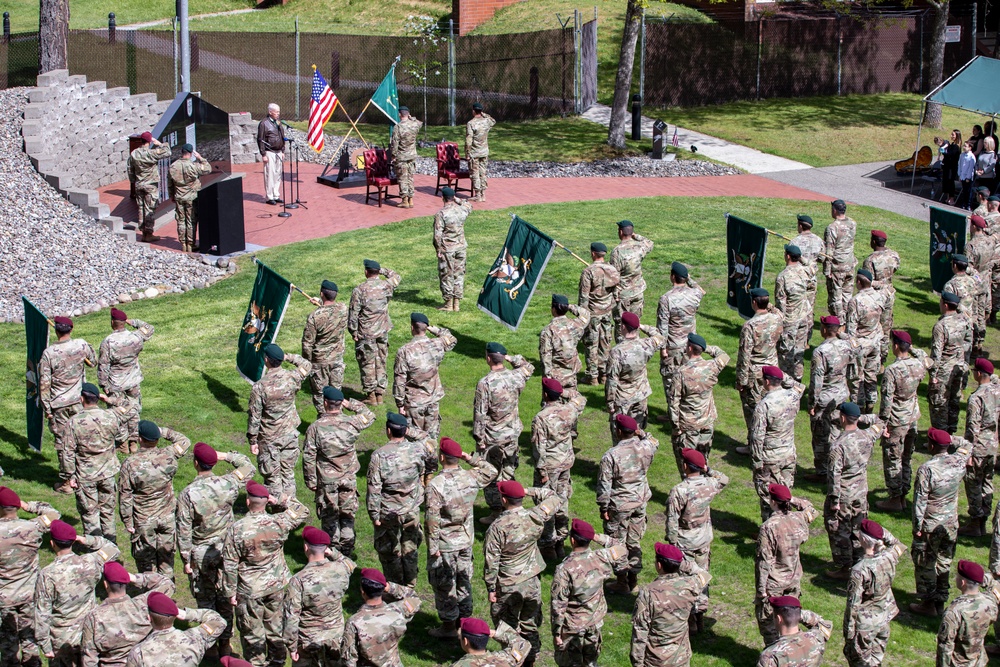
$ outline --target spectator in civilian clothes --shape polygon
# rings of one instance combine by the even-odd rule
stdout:
[[[976,171],[978,184],[989,188],[991,192],[995,192],[997,180],[996,173],[996,165],[997,159],[995,138],[991,136],[986,136],[983,141],[983,149],[977,160]]]
[[[977,166],[976,156],[973,152],[973,140],[968,140],[962,144],[962,151],[959,159],[958,168],[958,178],[961,183],[961,190],[956,205],[961,208],[966,209],[970,209],[970,202],[973,197],[973,184],[976,176]]]
[[[942,183],[941,201],[953,206],[956,199],[956,185],[958,162],[961,151],[961,133],[957,128],[951,131],[950,140],[943,140],[935,137],[935,142],[939,147],[941,153]]]

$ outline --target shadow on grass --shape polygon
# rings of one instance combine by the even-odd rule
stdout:
[[[58,482],[58,470],[46,462],[41,455],[30,448],[27,438],[22,434],[11,430],[4,425],[0,423],[0,439],[13,445],[17,451],[17,458],[5,456],[5,472],[8,477],[46,484]]]
[[[717,509],[712,509],[712,523],[716,538],[727,544],[734,545],[739,556],[744,559],[751,559],[755,558],[757,547],[756,541],[751,538],[760,528],[758,523],[743,516]]]
[[[714,631],[715,620],[705,617],[707,631],[693,637],[691,642],[694,655],[708,655],[716,657],[726,664],[735,665],[747,665],[756,664],[760,654],[758,650],[737,642],[731,637],[717,635]],[[707,614],[712,614],[711,609]]]
[[[201,371],[201,375],[206,384],[206,387],[213,396],[218,404],[235,413],[243,412],[247,409],[242,403],[237,392],[231,388],[205,372]]]
[[[833,568],[833,564],[830,560],[806,553],[801,553],[800,557],[804,573],[808,573],[807,577],[812,584],[827,591],[836,596],[842,598],[846,597],[848,582],[834,580],[827,577],[823,574],[825,571]],[[820,535],[812,539],[824,539]]]
[[[414,289],[408,290],[397,290],[394,293],[394,298],[405,302],[410,305],[417,306],[422,306],[431,309],[441,305],[440,299],[430,298],[427,295],[429,290],[418,290]],[[432,314],[428,313],[429,317]]]
[[[934,618],[921,616],[910,612],[908,607],[910,603],[915,603],[920,601],[913,592],[894,587],[892,588],[893,593],[900,611],[900,612],[893,620],[894,623],[900,623],[912,628],[929,632],[936,634],[940,627],[940,618]]]

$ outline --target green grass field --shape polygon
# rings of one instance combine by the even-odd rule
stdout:
[[[794,213],[807,212],[820,222],[826,219],[827,206],[823,203],[743,198],[660,198],[520,207],[515,212],[580,254],[595,240],[613,243],[616,221],[626,217],[657,243],[644,265],[648,285],[644,323],[654,323],[656,300],[667,289],[670,261],[682,260],[708,292],[699,314],[699,333],[735,357],[716,390],[719,415],[711,463],[733,479],[714,505],[713,585],[707,632],[693,640],[695,666],[754,666],[761,647],[753,615],[753,534],[760,518],[747,460],[732,451],[747,437],[733,380],[740,317],[725,306],[726,266],[723,214],[728,211],[789,235],[794,230]],[[390,357],[408,337],[407,316],[414,309],[427,313],[433,323],[449,327],[460,341],[440,368],[448,398],[442,403],[443,432],[470,449],[474,384],[485,374],[484,345],[492,339],[504,343],[512,354],[523,354],[537,363],[537,334],[548,320],[549,295],[555,291],[575,298],[581,265],[563,252],[554,255],[518,332],[507,331],[474,307],[476,289],[502,244],[511,211],[474,212],[468,221],[469,263],[467,297],[462,313],[437,313],[440,300],[428,217],[263,251],[258,256],[293,282],[314,291],[324,277],[343,285],[343,299],[362,278],[361,259],[372,256],[404,276],[389,309],[396,324],[390,338]],[[223,450],[245,451],[246,408],[250,387],[234,369],[235,345],[255,272],[249,258],[242,258],[238,274],[207,289],[130,304],[126,312],[154,324],[158,332],[142,353],[144,416]],[[74,500],[51,492],[58,470],[50,436],[46,433],[42,455],[30,452],[24,437],[24,339],[21,325],[1,324],[4,345],[0,351],[0,462],[9,475],[3,480],[27,500],[50,500],[78,526]],[[882,228],[903,260],[897,283],[896,324],[912,333],[915,344],[926,349],[938,311],[927,280],[926,225],[872,208],[851,208],[850,213],[859,223],[857,255],[864,258],[869,229]],[[589,409],[580,420],[571,514],[600,525],[594,491],[600,457],[610,445],[602,388],[585,386]],[[843,665],[841,632],[846,588],[821,576],[831,560],[828,541],[820,518],[803,550],[803,602],[836,625],[824,665]],[[402,642],[404,664],[418,666],[449,664],[460,656],[458,645],[429,639],[425,631],[437,624],[422,551],[419,591],[425,603]],[[649,429],[662,443],[649,474],[653,495],[648,509],[649,527],[643,542],[647,558],[640,584],[654,578],[649,559],[654,541],[663,540],[665,502],[678,477],[667,433],[655,422]],[[937,622],[902,613],[893,624],[886,665],[930,665],[934,654]],[[627,665],[633,597],[609,597],[610,612],[604,627],[603,665]],[[288,350],[298,352],[302,327],[311,305],[294,295],[278,340]],[[78,319],[75,334],[97,346],[109,330],[107,311]],[[362,509],[357,521],[359,565],[377,566],[370,520]],[[520,400],[521,420],[528,425],[540,401],[540,372],[535,372]],[[913,600],[913,566],[904,556],[894,584],[900,607]],[[989,540],[961,538],[957,556],[987,563]],[[487,615],[481,544],[476,543],[475,614]],[[811,464],[807,414],[799,413],[796,426],[799,459],[805,469]],[[359,442],[363,470],[372,451],[385,442],[381,425],[364,433]],[[868,468],[872,502],[885,497],[878,449]],[[872,513],[908,544],[911,535],[909,517]],[[651,416],[661,415],[665,404],[655,360],[648,367],[652,381]],[[525,484],[532,480],[528,431],[521,435],[522,463],[517,476]],[[358,398],[358,370],[349,344],[345,390]],[[304,564],[298,532],[287,544],[287,559],[294,572]],[[546,592],[542,664],[553,665]],[[821,507],[825,489],[816,484],[800,484],[796,491]],[[316,418],[309,395],[301,392],[298,402],[304,429]],[[190,458],[183,461],[174,484],[178,492],[195,476]],[[780,266],[780,247],[768,252],[766,285],[771,285]],[[186,578],[177,567],[180,600],[191,603]],[[354,591],[344,603],[347,614],[357,610],[360,599]],[[314,504],[299,475],[300,497]],[[552,565],[543,576],[543,591],[549,591]],[[923,397],[921,431],[927,428],[927,405]],[[987,346],[996,358],[995,331]],[[927,460],[921,446],[914,465]],[[480,496],[476,516],[487,513]],[[119,526],[119,544],[129,543]],[[817,302],[826,304],[823,287]]]

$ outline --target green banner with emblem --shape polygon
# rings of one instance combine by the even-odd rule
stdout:
[[[951,257],[955,254],[964,254],[967,235],[967,222],[966,213],[958,213],[930,206],[930,275],[932,288],[935,293],[940,294],[945,284],[954,276],[951,267]]]
[[[48,344],[49,334],[49,320],[40,310],[25,297],[22,297],[27,351],[26,370],[26,429],[28,445],[40,452],[44,428],[44,411],[40,401],[38,381],[38,369],[41,357]]]
[[[477,303],[478,307],[512,330],[517,329],[554,248],[554,240],[514,214],[504,245],[486,278]]]
[[[248,381],[257,382],[263,374],[264,362],[263,348],[276,340],[284,312],[290,298],[292,287],[290,282],[254,257],[258,269],[248,307],[238,340],[237,365],[240,372]]]
[[[727,294],[727,304],[738,312],[747,320],[754,315],[749,291],[762,285],[768,233],[766,229],[755,224],[726,213],[727,230],[728,287]]]
[[[394,125],[398,124],[400,119],[399,112],[399,104],[395,73],[396,63],[399,59],[398,56],[396,62],[394,62],[378,87],[371,97],[370,103],[381,111]]]

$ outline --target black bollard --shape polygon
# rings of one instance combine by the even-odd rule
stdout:
[[[631,136],[632,140],[639,141],[642,137],[641,116],[642,118],[642,106],[641,97],[638,93],[632,96],[632,129]]]
[[[3,14],[3,44],[9,44],[10,40],[10,14],[6,10]]]
[[[114,12],[110,12],[108,16],[108,42],[112,44],[116,43],[116,17]]]

